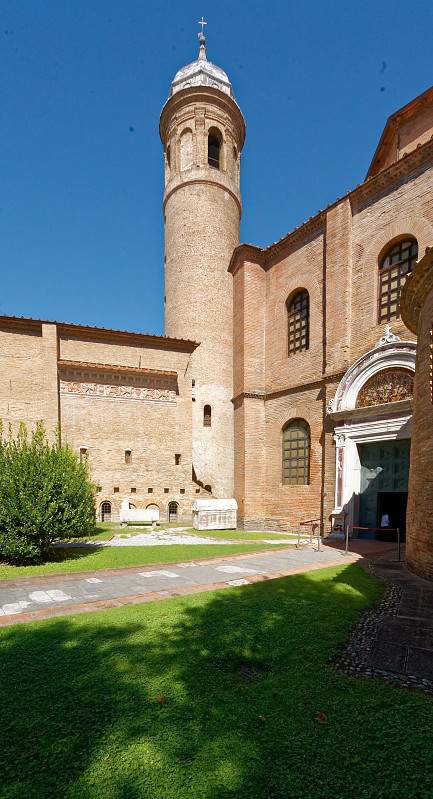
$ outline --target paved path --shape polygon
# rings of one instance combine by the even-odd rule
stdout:
[[[387,607],[378,623],[368,666],[377,673],[383,673],[400,678],[403,683],[413,683],[420,687],[427,687],[433,692],[433,586],[432,582],[411,574],[404,563],[398,563],[385,557],[374,562],[373,573],[380,579],[399,588],[399,593],[396,602]]]
[[[323,548],[318,553],[312,545],[299,549],[291,548],[246,555],[239,555],[158,566],[124,568],[88,572],[26,577],[0,581],[0,626],[39,619],[102,609],[127,604],[131,604],[236,585],[241,585],[332,565],[339,565],[357,560],[361,555],[353,553],[347,555],[335,548]]]

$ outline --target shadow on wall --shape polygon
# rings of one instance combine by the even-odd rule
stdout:
[[[255,797],[294,797],[353,796],[353,784],[364,796],[380,772],[381,785],[397,784],[407,771],[408,756],[422,760],[415,738],[406,734],[412,726],[410,713],[419,698],[399,692],[399,713],[395,713],[395,689],[369,681],[366,699],[366,682],[340,676],[327,663],[337,647],[341,645],[362,608],[381,591],[361,569],[352,565],[343,570],[295,576],[222,592],[27,625],[3,629],[0,653],[0,719],[3,743],[0,752],[0,795],[5,796],[45,797],[143,799],[235,799]],[[431,762],[419,770],[417,779],[420,796],[433,766],[433,756],[427,747],[422,756]],[[405,741],[405,758],[399,747],[378,745],[385,717],[387,741]],[[431,736],[431,716],[427,712],[418,734]],[[360,741],[371,742],[369,757],[359,756]],[[323,726],[314,717],[319,711],[327,714],[330,722]]]

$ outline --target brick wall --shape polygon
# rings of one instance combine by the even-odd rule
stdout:
[[[304,519],[320,517],[323,531],[330,532],[335,488],[335,450],[332,421],[326,411],[326,404],[334,395],[341,377],[356,359],[376,345],[383,332],[384,324],[378,324],[378,263],[384,248],[398,236],[411,234],[417,238],[421,256],[426,247],[433,244],[433,208],[431,201],[433,171],[431,159],[405,172],[399,171],[387,183],[367,181],[358,191],[340,201],[282,242],[264,251],[256,250],[256,263],[252,264],[252,247],[239,248],[231,267],[234,283],[235,328],[234,343],[235,407],[235,448],[244,447],[245,464],[237,454],[236,490],[242,524],[250,529],[258,525],[278,529],[294,529]],[[311,463],[310,484],[305,486],[283,486],[281,474],[282,427],[297,416],[308,421],[311,431]],[[308,351],[287,356],[287,324],[286,299],[299,288],[307,288],[310,298],[310,347]],[[263,390],[260,375],[263,350],[265,354],[264,431],[261,427],[263,415],[247,411],[245,393]],[[405,340],[415,338],[401,320],[391,322],[393,332]],[[261,445],[264,439],[265,468],[263,473]]]
[[[122,500],[127,499],[137,507],[155,504],[159,506],[162,520],[166,518],[170,500],[178,503],[180,518],[191,518],[191,502],[198,496],[208,496],[207,492],[192,480],[192,410],[191,387],[191,347],[173,347],[159,337],[119,336],[93,330],[90,335],[75,327],[72,332],[50,323],[3,318],[0,325],[0,417],[6,427],[11,423],[15,433],[21,420],[31,429],[40,418],[44,421],[50,438],[59,424],[63,442],[68,442],[78,454],[81,447],[86,449],[93,482],[100,487],[96,496],[97,509],[104,500],[111,501],[113,519],[118,518]],[[176,387],[172,400],[143,401],[126,397],[95,396],[78,391],[69,393],[59,386],[58,373],[58,357],[61,361],[109,365],[115,367],[129,367],[175,373],[175,378],[170,378]],[[77,382],[91,384],[94,379],[111,383],[106,374],[96,379],[91,370],[85,370]],[[126,449],[132,450],[132,464],[125,464]],[[123,375],[121,384],[131,384],[131,380]],[[67,378],[61,365],[59,373],[62,378]],[[174,462],[176,454],[181,456],[179,465]]]
[[[412,428],[412,436],[407,523],[407,561],[410,568],[421,576],[433,578],[433,413],[432,390],[432,337],[433,315],[433,288],[423,299],[423,304],[418,323],[418,338]]]

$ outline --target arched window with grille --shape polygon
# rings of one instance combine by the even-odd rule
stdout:
[[[379,303],[378,324],[400,318],[400,297],[402,288],[418,257],[418,244],[415,238],[407,237],[390,246],[380,260],[379,265]]]
[[[100,514],[102,523],[103,522],[107,522],[111,521],[111,504],[109,501],[105,501],[101,503]]]
[[[178,517],[178,506],[177,502],[173,501],[169,503],[168,510],[168,521],[170,522],[177,521]]]
[[[203,426],[210,427],[211,427],[212,421],[212,413],[211,406],[207,404],[204,406],[203,415]]]
[[[216,128],[210,128],[208,136],[208,164],[213,167],[219,169],[221,168],[221,155],[222,139],[220,131]]]
[[[304,485],[309,483],[310,459],[310,431],[308,423],[302,419],[295,419],[287,423],[284,427],[282,433],[282,480],[283,484],[292,485]]]
[[[309,295],[307,290],[303,289],[298,291],[288,299],[286,303],[288,320],[288,355],[309,349]]]

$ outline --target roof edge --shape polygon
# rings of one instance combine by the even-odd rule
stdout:
[[[237,271],[240,265],[239,259],[242,254],[246,258],[250,254],[259,265],[263,267],[263,258],[265,250],[255,245],[246,243],[240,243],[234,250],[232,254],[228,268],[228,272],[234,275]]]
[[[265,269],[272,257],[287,245],[316,229],[320,229],[320,225],[325,222],[327,213],[334,208],[341,202],[364,195],[371,194],[388,186],[401,174],[433,157],[433,135],[430,140],[407,153],[400,159],[359,184],[321,210],[287,233],[281,238],[264,248],[251,244],[241,244],[236,247],[227,270],[233,274],[236,268],[235,262],[244,247],[261,253],[264,267]]]
[[[59,335],[70,335],[74,336],[87,335],[92,337],[115,338],[141,344],[153,348],[192,352],[198,347],[199,343],[191,340],[161,336],[153,334],[115,329],[64,322],[54,320],[40,319],[31,317],[7,315],[0,315],[0,324],[9,324],[13,326],[33,326],[47,324],[56,325]]]
[[[377,146],[375,150],[369,167],[366,175],[366,179],[370,178],[373,174],[376,162],[391,128],[396,124],[400,117],[409,116],[417,107],[425,102],[429,96],[433,94],[433,85],[400,108],[391,114],[387,119]]]

